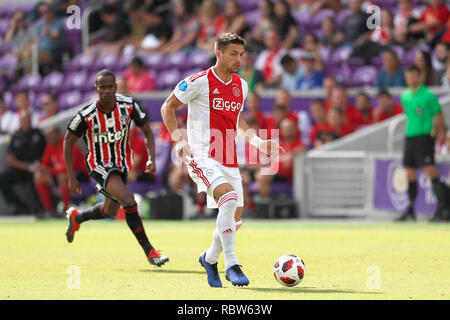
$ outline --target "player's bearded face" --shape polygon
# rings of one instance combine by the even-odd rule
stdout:
[[[242,57],[244,53],[244,48],[242,45],[236,44],[229,44],[221,54],[223,67],[233,73],[237,72],[239,70]]]

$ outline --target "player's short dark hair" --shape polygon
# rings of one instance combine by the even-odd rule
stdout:
[[[281,58],[280,63],[283,66],[285,66],[294,62],[295,62],[294,58],[291,56],[287,54],[285,55]]]
[[[379,90],[377,94],[377,96],[378,98],[384,96],[386,96],[390,98],[393,96],[391,94],[387,89],[383,88]]]
[[[224,33],[215,39],[215,50],[219,50],[223,52],[228,45],[231,44],[239,44],[245,47],[246,43],[244,39],[237,34],[235,33]]]
[[[413,64],[413,65],[408,66],[406,70],[406,72],[417,72],[419,75],[421,71],[420,70],[418,66]]]
[[[102,77],[109,76],[113,77],[114,81],[116,80],[115,74],[111,71],[107,69],[104,69],[100,71],[97,74],[95,79],[97,85],[97,83],[99,78]]]

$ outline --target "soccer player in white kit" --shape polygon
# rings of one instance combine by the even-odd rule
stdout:
[[[215,53],[217,60],[215,66],[191,76],[181,81],[162,105],[161,112],[163,120],[176,146],[177,155],[185,161],[191,178],[197,184],[198,192],[206,192],[208,197],[208,207],[218,207],[219,210],[211,246],[200,255],[199,261],[206,271],[209,285],[213,287],[223,287],[217,269],[218,256],[223,250],[225,261],[225,278],[235,285],[241,286],[248,285],[249,281],[242,271],[235,253],[235,235],[240,226],[243,209],[243,196],[242,183],[236,156],[235,136],[239,130],[245,140],[269,156],[277,153],[280,147],[275,140],[261,140],[240,116],[248,90],[248,84],[237,73],[244,50],[245,41],[235,33],[224,33],[215,40]],[[188,104],[187,134],[178,128],[176,110]]]

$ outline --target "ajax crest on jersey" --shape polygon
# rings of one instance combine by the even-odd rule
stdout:
[[[291,254],[287,254],[278,258],[274,265],[274,275],[276,280],[282,285],[290,287],[298,285],[303,279],[305,274],[305,265],[301,258],[295,255]]]

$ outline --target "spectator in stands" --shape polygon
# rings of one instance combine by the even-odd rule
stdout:
[[[118,76],[117,78],[116,76],[117,93],[124,94],[129,94],[128,90],[127,85],[126,79],[122,76]]]
[[[289,3],[285,0],[275,1],[274,8],[274,22],[278,29],[283,46],[285,48],[288,50],[296,46],[299,39],[299,33],[298,29],[297,24],[291,13]]]
[[[123,77],[126,81],[126,86],[129,93],[144,92],[152,91],[156,89],[156,81],[145,66],[141,58],[136,55],[131,61],[128,69],[123,72]]]
[[[424,32],[419,32],[413,33],[408,30],[410,26],[418,22],[421,12],[416,8],[415,8],[412,0],[398,0],[398,11],[394,18],[394,37],[396,42],[404,46],[410,47],[416,43],[416,41],[424,37]]]
[[[333,108],[328,111],[327,117],[327,127],[325,131],[330,134],[333,138],[333,140],[340,138],[354,131],[354,127],[348,124],[344,114],[341,109],[337,108]]]
[[[282,45],[281,41],[280,36],[276,28],[272,28],[265,33],[265,43],[266,49],[261,52],[258,57],[255,63],[255,67],[262,72],[265,80],[265,85],[268,87],[277,87],[281,81],[281,77],[282,69],[280,61],[282,57],[286,54],[286,49]]]
[[[379,88],[398,87],[402,87],[406,86],[404,75],[404,70],[400,66],[398,60],[397,55],[395,51],[391,49],[385,49],[382,56],[383,69],[378,72],[375,83],[375,86]]]
[[[419,34],[425,33],[425,37],[428,41],[432,40],[435,35],[441,28],[445,26],[450,17],[450,11],[442,0],[429,0],[429,4],[425,10],[420,14],[419,21],[407,27],[408,33]]]
[[[282,71],[280,87],[289,91],[293,91],[299,89],[300,80],[303,75],[305,71],[297,62],[293,57],[287,54],[282,57],[280,61],[283,71]]]
[[[339,31],[337,40],[344,43],[344,45],[351,45],[356,46],[361,44],[370,37],[370,31],[367,26],[367,21],[369,17],[369,14],[363,11],[361,7],[362,5],[362,0],[349,0],[349,8],[351,13],[345,20],[341,28],[342,31]]]
[[[320,130],[325,127],[327,123],[327,119],[324,102],[320,99],[314,99],[310,104],[310,112],[314,122],[314,124],[309,134],[309,139],[311,147],[315,148],[321,144],[321,141],[317,137]]]
[[[224,6],[224,13],[226,21],[225,26],[225,31],[228,32],[235,33],[242,37],[246,37],[246,36],[250,31],[250,27],[243,13],[242,13],[240,5],[237,0],[226,0]]]
[[[280,124],[280,136],[282,136],[280,146],[286,151],[280,155],[272,164],[271,168],[274,175],[262,174],[260,170],[256,175],[256,180],[258,183],[261,197],[268,198],[271,196],[271,182],[283,182],[292,184],[293,180],[293,162],[296,155],[303,153],[307,150],[297,135],[297,127],[294,121],[287,119],[283,119]]]
[[[14,133],[15,129],[14,125],[16,121],[17,114],[8,110],[7,110],[6,106],[2,97],[0,95],[0,135],[10,134]]]
[[[14,214],[22,214],[29,211],[30,208],[22,201],[13,188],[18,183],[28,183],[33,186],[33,174],[37,169],[45,147],[45,138],[40,130],[32,126],[30,113],[24,111],[20,115],[20,129],[13,134],[7,150],[7,154],[6,159],[7,167],[0,175],[0,191],[7,203],[14,206]]]
[[[249,92],[249,93],[246,100],[246,105],[248,112],[245,116],[246,119],[254,119],[257,123],[258,124],[258,128],[265,129],[267,128],[268,124],[267,125],[267,120],[265,116],[260,110],[261,99],[259,95],[255,92]]]
[[[320,70],[316,69],[316,54],[313,52],[304,52],[301,57],[300,62],[301,60],[301,72],[300,76],[297,80],[297,84],[296,85],[297,89],[310,89],[321,88],[323,85],[324,73]]]
[[[127,12],[129,24],[130,32],[130,42],[138,42],[142,41],[146,33],[145,32],[146,27],[144,21],[143,22],[144,8],[142,2],[138,1],[132,1],[129,6]]]
[[[450,56],[450,44],[444,43],[439,43],[435,46],[434,50],[434,54],[432,56],[432,66],[435,72],[434,80],[434,84],[439,84],[438,82],[440,78],[442,78],[443,73],[445,73],[445,70],[447,65],[450,61],[449,54]]]
[[[149,5],[145,7],[143,15],[143,21],[146,27],[145,32],[145,37],[140,43],[138,47],[142,48],[146,53],[150,53],[156,51],[160,51],[173,35],[172,28],[169,21],[163,19],[162,16],[157,13],[154,5]]]
[[[264,89],[264,77],[261,71],[255,68],[254,62],[254,58],[253,53],[251,48],[247,46],[241,60],[240,68],[237,74],[247,81],[248,86],[250,92],[256,91],[260,91]]]
[[[403,114],[403,109],[401,105],[395,102],[390,92],[385,89],[383,89],[378,92],[377,97],[377,106],[373,112],[373,118],[375,123],[378,122],[383,121],[389,118],[399,114]]]
[[[336,31],[337,27],[335,21],[332,16],[326,16],[321,22],[321,32],[322,30],[321,36],[319,40],[322,45],[327,48],[334,50],[339,47],[342,43],[343,40]]]
[[[362,116],[360,125],[365,126],[369,125],[373,123],[373,112],[371,104],[370,98],[367,93],[363,92],[360,92],[356,95],[355,100],[355,106],[357,110],[359,110]]]
[[[420,70],[420,74],[422,83],[425,85],[429,86],[433,85],[435,76],[435,74],[434,70],[432,66],[432,60],[431,55],[428,51],[424,50],[418,50],[414,58],[414,63]]]
[[[35,40],[35,36],[32,30],[28,25],[24,11],[16,11],[13,15],[10,21],[8,29],[5,34],[4,43],[13,45],[11,53],[17,56],[20,63],[26,63],[27,60],[31,59],[32,51],[32,46]],[[25,74],[31,72],[31,65],[31,61],[28,61],[30,64],[25,66],[24,67]]]
[[[130,135],[131,147],[133,151],[134,160],[133,161],[133,166],[128,173],[128,177],[129,181],[148,182],[153,182],[155,178],[155,175],[150,175],[145,172],[146,163],[148,159],[148,153],[144,138],[141,136],[141,132],[135,125],[130,131]]]
[[[44,121],[58,114],[59,109],[58,104],[58,99],[56,95],[51,93],[46,93],[42,98],[42,107],[43,111],[40,117],[39,122],[39,123]]]
[[[336,79],[332,76],[330,75],[326,75],[323,81],[323,87],[325,92],[325,96],[324,103],[326,113],[329,110],[331,102],[330,103],[331,98],[331,94],[333,89],[338,86],[339,86],[339,84]]]
[[[131,30],[128,21],[121,15],[119,10],[113,5],[109,4],[104,4],[101,9],[101,20],[104,26],[105,30],[105,34],[103,38],[103,43],[99,44],[99,48],[102,53],[109,52],[116,53],[120,52],[125,44],[130,41],[130,34]]]
[[[286,107],[285,112],[285,117],[289,118],[295,122],[296,123],[298,122],[298,118],[296,114],[291,110],[292,98],[288,90],[281,88],[277,90],[277,91],[274,104],[276,105],[280,105]],[[268,121],[268,125],[273,127],[273,123],[269,116]],[[277,128],[279,128],[278,125]]]
[[[307,53],[313,53],[314,55],[314,68],[315,70],[323,72],[324,68],[324,65],[322,57],[322,47],[320,43],[318,38],[312,33],[309,33],[304,36],[303,43],[303,50]],[[301,58],[301,55],[298,57]]]
[[[388,10],[381,10],[381,23],[380,27],[372,30],[369,37],[355,46],[352,53],[352,57],[359,57],[364,60],[365,64],[370,64],[371,59],[378,56],[382,50],[386,48],[390,44],[392,39],[391,36],[393,32],[393,17],[392,13]]]
[[[334,87],[331,93],[329,109],[327,112],[328,113],[333,109],[340,109],[342,116],[343,114],[345,124],[354,130],[358,128],[362,121],[362,117],[361,112],[354,107],[354,106],[349,103],[347,93],[345,87]]]
[[[17,116],[15,117],[15,121],[13,125],[14,130],[18,130],[20,126],[20,114],[23,112],[31,113],[30,114],[33,127],[35,127],[38,125],[40,116],[39,116],[38,112],[35,112],[31,107],[31,103],[29,98],[29,94],[27,90],[21,90],[16,93],[15,100],[15,105],[17,112]]]
[[[52,71],[61,69],[62,57],[64,46],[64,32],[63,21],[55,16],[54,9],[51,4],[44,2],[39,7],[39,14],[42,19],[37,25],[36,30],[39,43],[38,46],[38,59],[42,74],[47,74]]]
[[[175,23],[174,31],[172,36],[166,45],[162,48],[162,52],[167,54],[183,50],[186,52],[191,52],[196,49],[195,43],[200,29],[200,24],[195,15],[193,3],[188,0],[175,0],[174,3]]]
[[[64,162],[63,145],[64,136],[58,127],[51,127],[46,133],[46,143],[42,158],[38,167],[34,173],[34,184],[42,204],[48,214],[53,217],[63,217],[71,202],[71,193],[68,184],[67,170]],[[88,182],[89,180],[87,167],[84,159],[84,155],[79,146],[75,143],[73,152],[74,156],[74,167],[78,181]],[[56,212],[52,199],[52,192],[51,188],[56,184],[59,188],[64,211],[60,212]]]
[[[217,37],[225,31],[226,27],[226,21],[225,17],[221,12],[219,5],[213,0],[204,0],[200,7],[199,13],[201,25],[197,40],[197,47],[208,52],[212,51],[214,47],[214,42]]]
[[[435,154],[439,154],[443,155],[445,154],[449,154],[450,148],[449,150],[450,144],[449,145],[450,139],[450,130],[449,132],[446,126],[445,126],[441,128],[436,128],[437,130],[435,134],[435,141],[436,139],[435,146]]]
[[[260,15],[260,19],[256,23],[256,25],[252,28],[251,33],[249,44],[255,51],[259,52],[266,48],[264,43],[265,41],[266,32],[275,26],[274,21],[274,5],[272,1],[268,0],[263,0],[258,3],[258,8]]]
[[[331,9],[336,13],[343,9],[342,2],[341,0],[300,0],[300,7],[309,12],[313,15],[319,11],[323,9]],[[290,2],[298,2],[295,0],[290,0]]]

